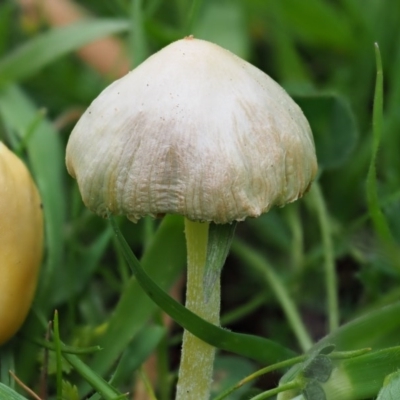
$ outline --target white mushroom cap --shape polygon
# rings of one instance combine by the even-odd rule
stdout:
[[[94,212],[104,216],[108,213],[125,214],[133,222],[146,215],[156,216],[164,213],[181,214],[192,220],[225,223],[257,216],[269,210],[274,205],[282,205],[296,200],[307,190],[316,173],[317,164],[312,134],[308,123],[301,110],[280,86],[262,71],[217,45],[190,37],[173,43],[152,56],[127,75],[111,84],[95,99],[74,128],[68,143],[66,160],[69,173],[77,179],[84,203]]]

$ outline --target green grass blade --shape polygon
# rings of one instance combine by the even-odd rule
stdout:
[[[312,87],[311,79],[309,69],[303,60],[300,53],[297,49],[294,36],[286,29],[282,29],[283,21],[283,14],[279,2],[271,2],[269,5],[269,9],[268,13],[275,22],[268,28],[273,39],[271,43],[273,47],[274,55],[273,57],[276,68],[278,81],[284,84],[283,86],[288,90],[288,87],[303,88]]]
[[[0,6],[0,56],[4,56],[3,55],[7,48],[8,43],[10,39],[13,24],[13,20],[14,12],[16,5],[11,2],[4,1]]]
[[[45,314],[52,309],[51,298],[51,293],[58,289],[52,285],[55,272],[63,263],[64,236],[63,236],[66,211],[64,177],[66,173],[64,167],[64,157],[60,137],[48,119],[44,118],[26,144],[29,159],[30,169],[39,188],[44,209],[46,259],[42,268],[36,300],[39,307],[42,307]],[[18,86],[10,85],[0,90],[0,113],[4,123],[22,139],[26,135],[33,121],[35,121],[39,112],[31,100]],[[36,358],[33,352],[37,350],[30,343],[23,343],[18,350],[18,358],[24,361],[20,364],[19,377],[24,381],[29,381],[29,376],[35,369]],[[29,336],[36,337],[41,334],[40,327],[28,318],[23,331]]]
[[[22,45],[6,57],[0,61],[0,85],[12,81],[20,80],[29,77],[42,68],[64,55],[100,38],[125,31],[129,28],[129,22],[124,20],[110,19],[102,20],[98,19],[81,21],[65,27],[53,29],[47,32],[42,34]]]
[[[191,15],[189,24],[192,24],[192,28],[185,26],[184,35],[194,34],[195,37],[210,41],[219,45],[229,50],[240,57],[245,58],[249,57],[249,50],[250,44],[249,35],[246,29],[246,23],[244,6],[243,2],[233,1],[234,2],[215,1],[193,0],[192,3]]]
[[[7,344],[0,346],[0,382],[7,384],[10,388],[14,389],[15,386],[15,382],[10,375],[9,371],[15,371],[15,363],[14,354],[11,342]]]
[[[44,211],[47,256],[45,266],[42,270],[42,276],[38,293],[46,308],[50,310],[52,306],[49,301],[49,293],[58,288],[51,288],[55,269],[62,265],[63,255],[63,232],[66,210],[64,179],[66,174],[64,163],[64,156],[61,141],[57,132],[47,119],[43,118],[34,133],[26,144],[31,168],[41,195]],[[0,90],[0,112],[5,124],[18,134],[19,138],[24,138],[27,133],[33,121],[37,120],[38,110],[27,96],[18,86],[10,85]]]
[[[63,396],[62,389],[62,361],[61,342],[60,338],[59,323],[58,312],[56,309],[54,313],[53,326],[53,341],[55,349],[56,357],[56,376],[57,400],[62,400]]]
[[[325,284],[327,300],[327,310],[329,325],[329,331],[331,332],[335,330],[339,327],[340,319],[339,314],[338,281],[336,271],[335,259],[330,220],[326,204],[322,191],[318,182],[315,182],[312,186],[309,196],[307,199],[310,205],[310,210],[314,211],[317,215],[321,235],[321,239],[323,248],[324,261]]]
[[[184,34],[187,36],[188,35],[193,34],[193,32],[192,31],[199,13],[199,11],[201,7],[203,1],[201,0],[192,0],[192,5],[191,5],[189,14],[187,20],[187,25],[186,25]]]
[[[117,367],[110,382],[114,386],[121,384],[131,379],[132,373],[138,369],[148,358],[155,350],[162,339],[166,334],[166,330],[164,327],[158,326],[146,326],[135,338],[129,345],[121,357]]]
[[[145,24],[144,23],[143,0],[131,0],[131,28],[130,32],[131,52],[132,65],[135,67],[142,63],[148,56],[148,48],[146,40],[146,36],[144,28]]]
[[[87,245],[79,252],[79,256],[74,261],[69,263],[68,268],[61,269],[56,273],[54,285],[57,289],[53,294],[51,301],[54,306],[57,306],[67,301],[71,298],[79,295],[84,291],[88,284],[106,251],[114,234],[111,228],[107,228],[102,233],[97,236],[91,244]]]
[[[15,400],[29,400],[25,397],[24,397],[16,392],[12,389],[5,385],[1,383],[0,384],[0,399]]]
[[[296,354],[288,349],[272,341],[255,336],[230,332],[205,321],[191,312],[172,298],[165,292],[147,275],[134,255],[119,230],[112,216],[110,220],[116,234],[123,253],[129,265],[134,272],[136,278],[151,299],[185,329],[206,342],[218,348],[248,357],[264,363],[269,363],[278,361],[292,357]]]
[[[71,346],[67,346],[60,340],[58,340],[62,356],[88,384],[88,386],[94,389],[106,400],[114,400],[118,398],[125,398],[125,395],[121,394],[120,392],[107,382],[95,371],[85,363],[75,354],[68,350],[71,350]],[[32,312],[32,317],[39,326],[46,327],[46,322],[41,312]],[[56,345],[49,344],[51,346],[43,346],[53,351],[56,351]]]
[[[325,346],[329,344],[334,344],[338,350],[348,351],[357,348],[369,347],[380,348],[395,345],[398,341],[398,328],[400,324],[400,301],[393,304],[377,310],[368,312],[365,316],[360,317],[342,326],[334,332],[328,335],[319,342],[319,346]]]
[[[83,355],[92,354],[94,353],[102,350],[100,346],[83,347],[79,347],[62,345],[61,347],[61,351],[62,353],[66,353],[78,355]],[[27,338],[25,337],[23,338],[37,345],[38,346],[51,351],[56,351],[55,345],[54,345],[47,341],[43,339],[35,338]]]
[[[64,353],[63,356],[68,362],[83,379],[87,382],[106,400],[114,400],[117,398],[127,398],[120,393],[94,371],[77,356],[76,355]]]
[[[377,188],[376,167],[376,161],[382,135],[383,117],[383,74],[381,57],[378,44],[375,44],[376,66],[377,70],[373,110],[373,143],[372,154],[367,179],[367,196],[368,210],[375,229],[383,245],[388,252],[391,260],[396,268],[399,269],[400,265],[398,257],[399,253],[396,244],[384,215],[380,207]]]
[[[303,351],[307,351],[312,346],[313,342],[302,321],[299,313],[293,301],[290,297],[284,285],[268,262],[254,249],[237,240],[233,244],[232,249],[234,254],[238,256],[245,264],[256,271],[266,282],[273,292],[279,302],[294,333]]]
[[[373,110],[373,143],[371,160],[368,173],[367,184],[367,195],[369,211],[372,220],[378,233],[383,239],[390,240],[390,233],[384,217],[380,209],[377,191],[376,172],[376,161],[382,134],[383,108],[383,75],[381,58],[379,48],[377,44],[375,44],[377,70]]]
[[[286,391],[290,391],[290,390],[298,388],[300,385],[299,383],[295,381],[296,382],[291,382],[285,385],[282,385],[276,388],[268,390],[253,397],[249,400],[263,400],[271,397]],[[325,398],[323,397],[308,397],[307,395],[306,400],[325,400]],[[296,399],[298,400],[302,400],[301,397],[300,399]]]
[[[136,279],[132,277],[126,286],[121,298],[108,323],[104,334],[100,338],[99,345],[104,349],[95,355],[90,364],[100,375],[105,374],[137,334],[142,330],[143,326],[158,308],[142,289]],[[183,219],[178,216],[167,215],[163,220],[141,260],[143,267],[147,272],[164,290],[168,290],[178,278],[186,261],[185,241],[183,231]],[[86,392],[84,387],[80,389],[80,393]],[[139,304],[140,307],[134,306]]]

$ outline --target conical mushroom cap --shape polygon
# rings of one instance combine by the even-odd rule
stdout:
[[[134,222],[146,215],[155,216],[168,213],[181,214],[192,220],[224,223],[258,216],[274,205],[282,205],[296,200],[307,190],[316,173],[317,166],[313,137],[308,123],[301,110],[280,86],[263,72],[226,50],[209,42],[189,37],[173,43],[152,56],[127,75],[107,87],[93,102],[78,122],[69,139],[66,160],[69,173],[77,179],[84,203],[98,215],[124,214]]]

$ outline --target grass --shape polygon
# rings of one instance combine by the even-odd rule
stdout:
[[[238,224],[232,251],[222,272],[222,319],[229,318],[227,336],[236,346],[217,353],[213,398],[221,395],[243,378],[275,363],[272,359],[252,357],[252,346],[271,344],[283,358],[296,353],[301,361],[289,370],[281,369],[281,384],[291,388],[278,399],[291,399],[299,392],[311,391],[305,367],[330,343],[336,346],[333,353],[371,348],[367,354],[351,353],[352,357],[332,360],[332,378],[315,384],[335,398],[335,379],[351,376],[355,387],[348,387],[348,398],[365,399],[376,397],[386,377],[398,369],[399,302],[400,178],[399,138],[400,50],[397,45],[400,34],[400,3],[384,0],[380,2],[309,0],[306,5],[295,0],[270,1],[258,0],[149,1],[123,0],[108,2],[80,1],[92,18],[67,27],[49,28],[49,21],[21,8],[16,1],[4,0],[0,5],[0,138],[25,160],[39,187],[44,205],[46,233],[45,253],[38,291],[30,314],[19,334],[0,348],[0,398],[29,398],[27,391],[7,374],[9,369],[42,399],[120,398],[151,399],[167,400],[173,398],[178,366],[181,328],[165,318],[132,275],[110,224],[84,209],[76,184],[67,174],[64,163],[65,145],[78,115],[117,76],[125,61],[132,67],[173,40],[191,34],[218,43],[259,67],[284,86],[299,104],[312,125],[320,168],[317,183],[303,200]],[[120,217],[115,222],[139,259],[144,271],[164,290],[171,293],[182,303],[182,277],[186,261],[182,218],[170,215],[162,221],[145,219],[134,225]],[[88,43],[112,35],[124,52],[106,71],[78,49]],[[229,399],[260,398],[280,391],[274,378],[250,379],[229,394]],[[55,311],[58,316],[50,342],[43,344]],[[257,336],[253,341],[234,342],[238,332]],[[210,332],[215,345],[226,349],[218,335]],[[390,375],[386,384],[398,385],[397,375]],[[385,387],[379,400],[384,400],[390,390]],[[190,317],[184,315],[185,322],[192,328]],[[153,368],[146,360],[153,356]],[[366,380],[378,383],[365,386]]]

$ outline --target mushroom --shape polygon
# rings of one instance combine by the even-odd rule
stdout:
[[[40,196],[29,172],[21,160],[7,148],[4,144],[0,142],[0,230],[1,234],[0,247],[0,344],[4,343],[14,335],[23,323],[31,305],[35,291],[42,257],[43,239],[43,220]]]
[[[262,71],[217,45],[190,36],[171,44],[149,58],[135,69],[106,88],[93,102],[78,122],[69,139],[66,160],[69,173],[76,178],[85,205],[98,215],[123,214],[134,222],[147,215],[155,217],[169,213],[184,215],[188,251],[188,274],[186,306],[199,315],[215,324],[219,323],[219,285],[215,285],[209,299],[204,296],[203,278],[207,247],[209,223],[228,224],[250,217],[258,217],[275,205],[282,206],[299,198],[306,192],[316,174],[317,164],[313,139],[309,125],[301,110],[280,86]],[[214,350],[185,331],[177,395],[178,399],[208,399]]]

